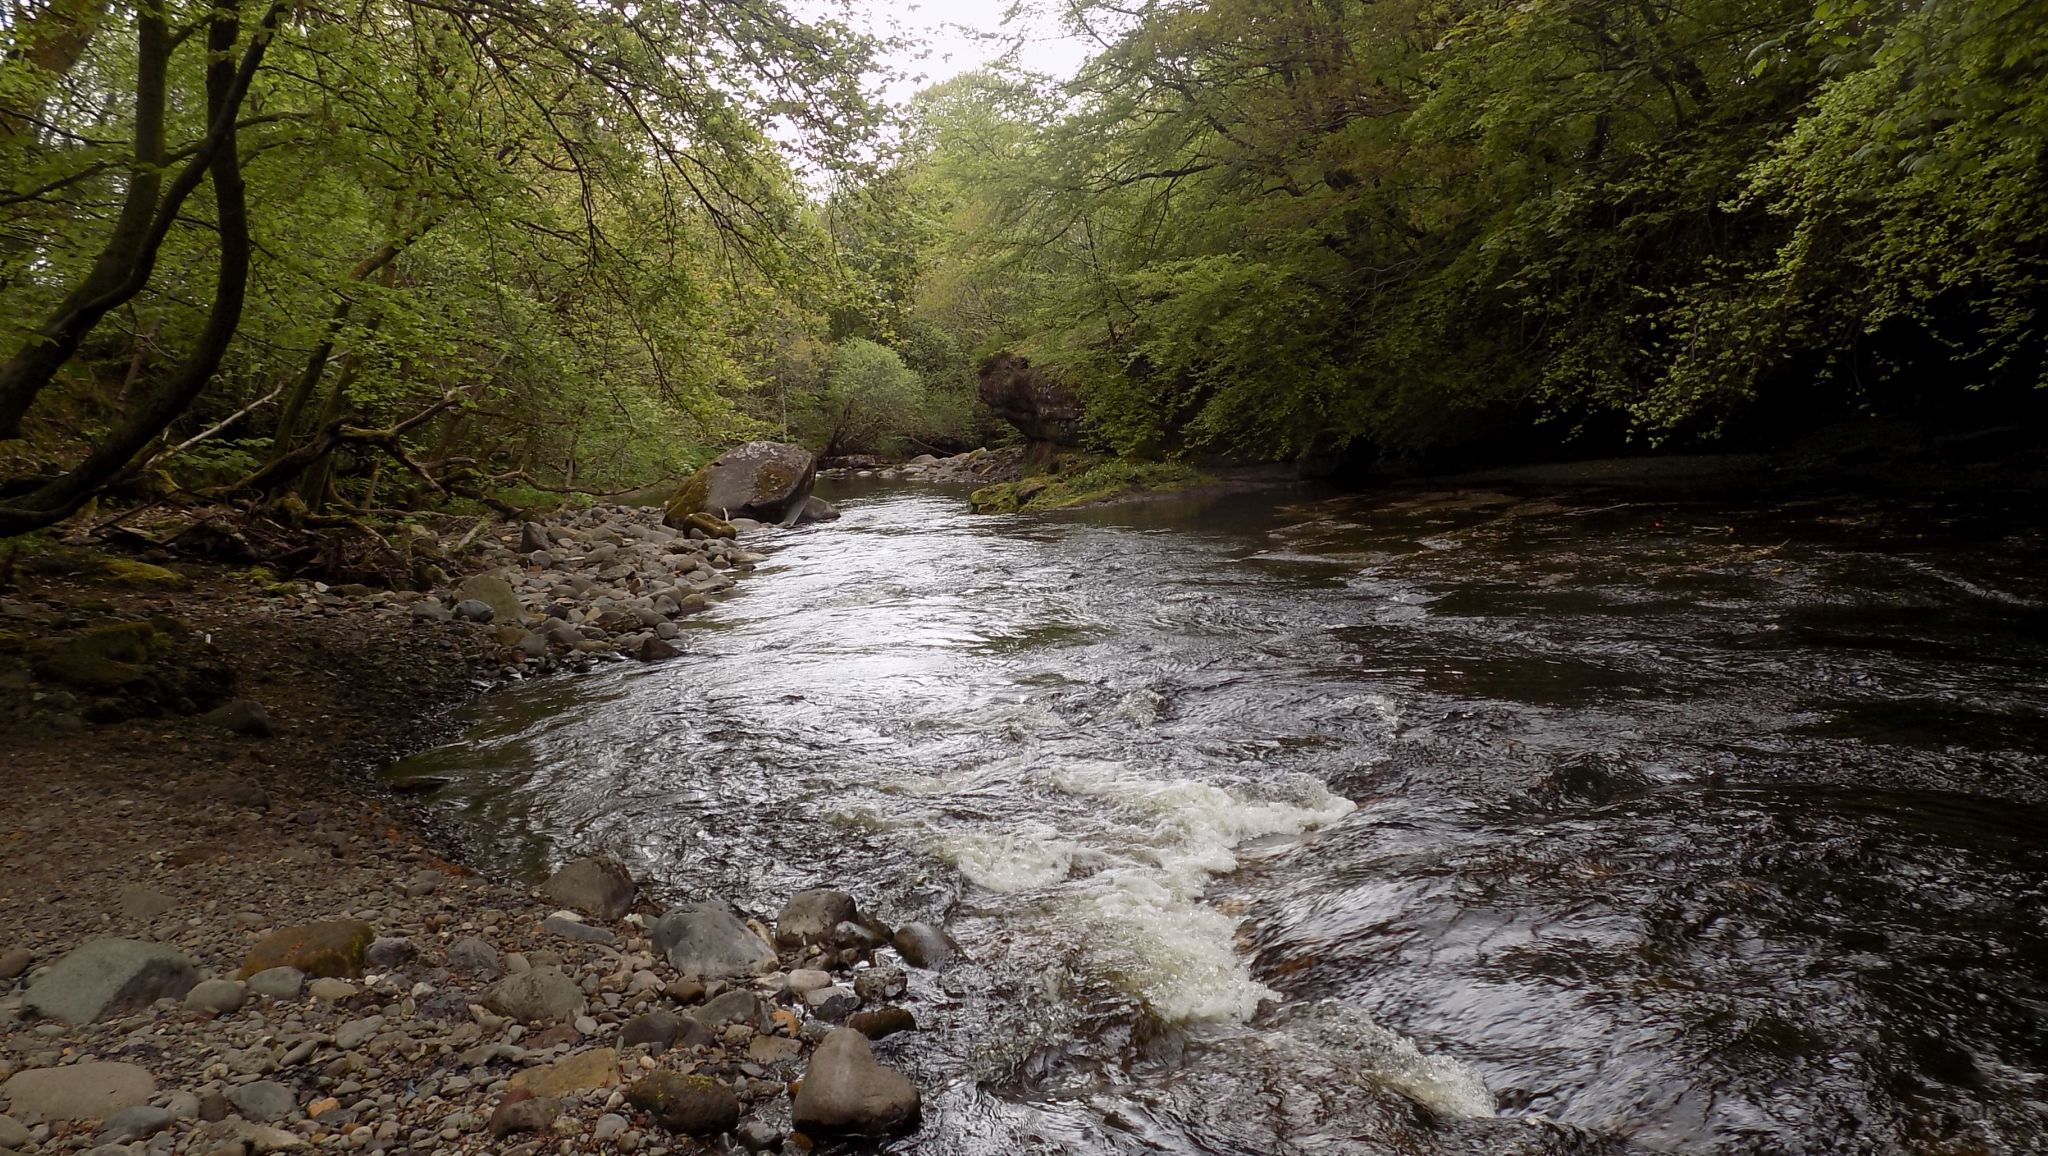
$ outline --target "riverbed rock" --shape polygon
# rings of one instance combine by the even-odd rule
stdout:
[[[302,993],[306,980],[305,973],[293,967],[276,967],[261,971],[249,976],[246,982],[248,992],[276,999],[295,999]]]
[[[275,737],[277,730],[273,721],[261,704],[248,699],[235,699],[201,716],[202,721],[244,737],[263,739]]]
[[[709,513],[724,519],[747,517],[766,522],[781,522],[801,509],[815,478],[816,460],[808,450],[790,444],[761,441],[747,443],[725,452],[687,479],[664,509],[663,523],[672,528],[688,530],[690,514]]]
[[[275,967],[293,967],[309,977],[353,977],[362,975],[365,952],[377,936],[371,924],[357,920],[335,920],[282,928],[261,939],[245,957],[240,974],[245,978]]]
[[[216,978],[199,982],[186,993],[183,1000],[184,1009],[216,1015],[232,1014],[240,1009],[246,998],[242,986],[230,980]]]
[[[613,1048],[599,1048],[573,1055],[553,1064],[526,1069],[515,1074],[509,1083],[512,1090],[525,1090],[542,1097],[557,1097],[573,1092],[608,1088],[618,1083],[618,1054]]]
[[[12,1076],[0,1090],[10,1104],[10,1113],[18,1117],[56,1122],[86,1119],[103,1120],[124,1109],[145,1105],[155,1095],[156,1081],[147,1070],[133,1064],[117,1062],[84,1062],[61,1067],[32,1069]]]
[[[902,994],[907,989],[907,977],[901,969],[893,967],[875,967],[856,974],[854,978],[854,990],[863,1001],[870,1002],[891,999]]]
[[[743,990],[731,990],[723,993],[690,1012],[690,1017],[707,1029],[714,1031],[729,1024],[738,1023],[759,1029],[766,1022],[759,999],[751,992]]]
[[[671,1132],[692,1136],[709,1136],[728,1132],[738,1124],[741,1110],[737,1097],[726,1084],[707,1076],[658,1071],[636,1080],[627,1093],[627,1101],[652,1115],[661,1126]]]
[[[858,920],[859,914],[855,899],[845,892],[826,889],[811,889],[794,894],[786,903],[776,921],[776,935],[779,946],[788,949],[804,946],[832,944],[838,923]]]
[[[678,1044],[686,1046],[711,1042],[711,1033],[699,1021],[663,1010],[656,1010],[636,1017],[624,1024],[618,1041],[622,1048],[646,1046],[651,1054],[657,1055]]]
[[[450,970],[488,980],[494,979],[502,973],[501,957],[495,947],[481,939],[474,937],[465,937],[452,943],[447,952],[447,965]]]
[[[481,624],[490,623],[496,616],[494,609],[487,603],[477,599],[464,599],[457,602],[453,609],[453,613],[456,618],[466,622]]]
[[[98,1138],[102,1143],[119,1145],[145,1139],[169,1128],[175,1123],[176,1115],[170,1109],[145,1105],[122,1109],[105,1118]],[[6,1146],[4,1140],[0,1140],[0,1146]]]
[[[518,1133],[547,1132],[561,1112],[561,1103],[557,1099],[527,1095],[513,1095],[506,1098],[493,1112],[486,1128],[493,1138],[502,1139]]]
[[[23,947],[13,947],[0,952],[0,981],[8,981],[17,978],[28,970],[34,959],[34,954],[30,949]]]
[[[792,519],[785,518],[795,524],[806,524],[836,521],[841,517],[841,512],[835,505],[813,494],[806,499],[802,507]]]
[[[630,910],[635,894],[635,885],[628,868],[615,860],[599,857],[587,857],[572,861],[555,872],[543,885],[542,892],[551,902],[609,921],[618,920]]]
[[[856,1012],[845,1019],[846,1027],[858,1031],[869,1039],[880,1039],[895,1033],[916,1030],[916,1023],[913,1014],[906,1009],[896,1006],[888,1006],[872,1010]]]
[[[200,979],[192,961],[177,950],[162,944],[130,939],[103,938],[91,940],[65,955],[30,985],[23,1001],[24,1008],[34,1014],[77,1024],[91,1023],[113,1015],[144,1008],[159,999],[182,999]]]
[[[884,1134],[904,1130],[917,1120],[920,1108],[919,1091],[906,1077],[874,1060],[867,1037],[855,1029],[841,1028],[832,1032],[816,1049],[796,1095],[791,1118],[800,1129],[822,1133]]]
[[[146,922],[173,911],[177,906],[176,899],[153,889],[139,886],[128,886],[121,889],[117,897],[117,903],[123,918],[140,922]]]
[[[930,969],[943,968],[958,952],[958,944],[942,930],[925,923],[914,922],[897,929],[890,943],[903,959],[916,967]]]
[[[272,1123],[287,1119],[296,1114],[298,1108],[296,1095],[291,1089],[273,1081],[261,1081],[232,1088],[227,1093],[229,1100],[243,1117],[261,1123]]]
[[[456,590],[458,600],[474,600],[488,606],[493,614],[488,620],[502,624],[517,625],[523,621],[523,609],[515,590],[505,579],[493,574],[476,574],[465,579]]]
[[[482,1002],[486,1008],[517,1020],[532,1022],[565,1023],[572,1021],[583,1008],[583,990],[560,966],[539,967],[505,978],[490,988]]]
[[[665,914],[649,929],[654,945],[681,974],[702,980],[735,978],[766,974],[775,968],[777,961],[775,949],[721,904],[703,903]]]

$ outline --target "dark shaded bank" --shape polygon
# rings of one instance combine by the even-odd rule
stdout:
[[[1619,439],[1586,438],[1577,451],[1524,436],[1496,438],[1416,457],[1398,457],[1361,442],[1306,455],[1299,464],[1301,476],[1350,489],[1367,489],[1392,483],[1440,485],[1519,485],[1541,488],[1611,487],[1652,490],[1695,490],[1701,492],[1806,491],[1833,486],[1873,493],[1954,493],[2037,492],[2048,490],[2048,421],[2037,406],[1988,421],[1875,419],[1834,424],[1798,436],[1758,428],[1716,443],[1658,451],[1634,449]]]

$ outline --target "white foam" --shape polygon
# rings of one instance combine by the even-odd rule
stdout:
[[[1275,992],[1253,979],[1236,946],[1239,920],[1203,902],[1203,893],[1214,877],[1237,869],[1236,845],[1255,839],[1298,834],[1336,822],[1356,807],[1306,776],[1275,776],[1254,784],[1221,785],[1189,779],[1155,779],[1118,762],[1069,762],[1035,777],[1063,794],[1109,802],[1089,831],[1066,834],[1042,822],[952,835],[941,840],[941,853],[973,883],[999,892],[1043,891],[1059,934],[1084,947],[1093,963],[1171,1020],[1244,1021]],[[1029,778],[1028,765],[1014,762],[967,777],[970,782],[991,773]]]

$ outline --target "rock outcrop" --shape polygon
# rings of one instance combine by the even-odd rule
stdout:
[[[978,393],[982,401],[1000,417],[1014,425],[1031,444],[1031,456],[1037,459],[1049,458],[1056,449],[1080,445],[1080,404],[1074,393],[1052,376],[1017,354],[1000,353],[985,361],[979,369]]]
[[[766,523],[792,522],[801,515],[815,479],[816,460],[808,450],[790,444],[761,441],[743,444],[720,455],[685,482],[663,509],[663,522],[674,529],[689,529],[691,515],[710,514],[720,519],[747,518]]]

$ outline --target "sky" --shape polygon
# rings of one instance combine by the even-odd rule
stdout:
[[[886,56],[891,69],[908,75],[884,87],[885,97],[893,103],[903,103],[923,87],[977,67],[1017,45],[1019,63],[1028,69],[1062,78],[1070,77],[1089,54],[1088,43],[1066,36],[1044,2],[1007,23],[1004,18],[1015,0],[925,0],[919,3],[890,3],[886,0],[828,0],[814,6],[875,34],[902,37],[922,42]]]

